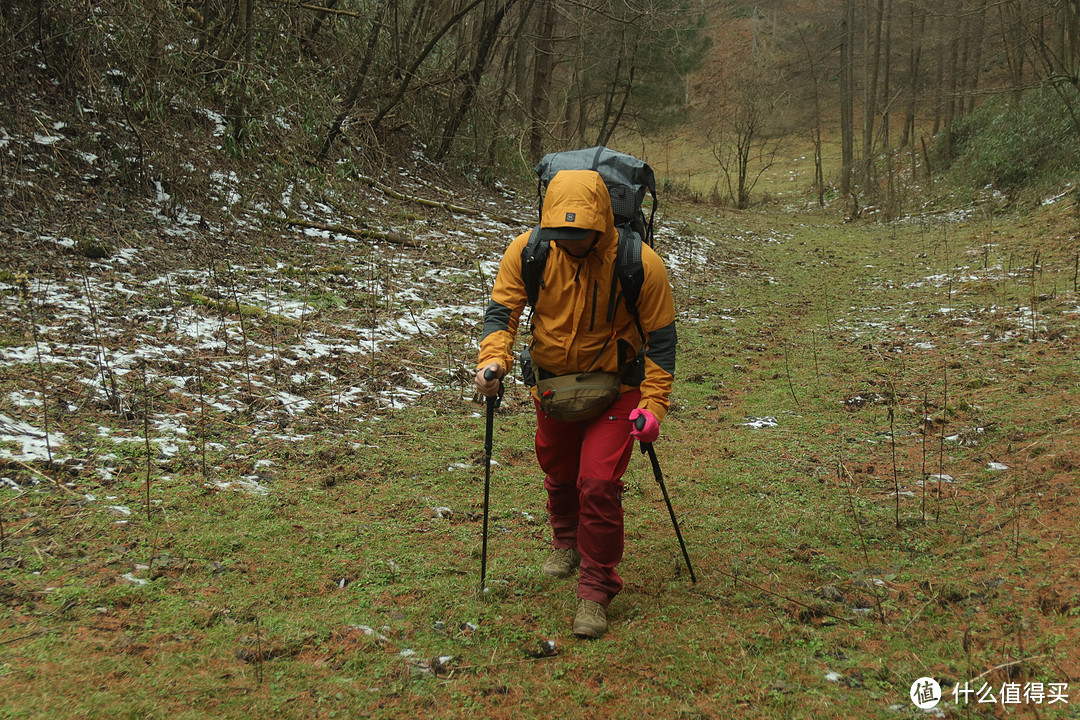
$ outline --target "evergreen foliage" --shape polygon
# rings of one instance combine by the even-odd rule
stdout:
[[[1067,101],[1070,96],[1074,105],[1080,98],[1074,87],[1066,86],[1061,88],[1046,87],[1026,92],[1018,99],[1011,94],[995,96],[978,107],[970,114],[956,120],[951,129],[954,158],[949,171],[953,181],[960,185],[975,188],[990,186],[1005,191],[1013,191],[1032,182],[1065,177],[1080,170],[1080,134]]]

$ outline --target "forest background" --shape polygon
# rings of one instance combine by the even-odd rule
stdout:
[[[33,108],[46,101],[81,154],[70,158],[73,172],[92,157],[89,184],[137,188],[159,183],[177,204],[220,193],[210,176],[228,167],[261,168],[259,188],[244,189],[251,203],[261,191],[277,198],[290,177],[325,178],[372,171],[422,144],[425,157],[484,182],[526,177],[541,154],[554,149],[612,143],[648,156],[668,185],[742,209],[772,193],[753,194],[759,178],[782,156],[805,157],[809,177],[792,185],[824,202],[837,195],[853,206],[875,204],[896,217],[906,202],[903,177],[927,186],[948,172],[963,187],[1014,192],[1033,179],[1066,174],[1077,163],[1078,16],[1072,3],[950,0],[942,5],[884,0],[824,3],[568,2],[545,0],[396,1],[307,3],[242,1],[87,3],[4,1],[1,8],[6,132],[34,131],[49,135]],[[27,167],[26,159],[5,169],[11,180]]]

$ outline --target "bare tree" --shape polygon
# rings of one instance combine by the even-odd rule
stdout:
[[[747,53],[742,59],[733,59],[727,67],[726,101],[710,137],[711,151],[716,160],[725,185],[724,192],[737,208],[744,209],[751,205],[751,193],[764,172],[770,169],[773,164],[781,139],[791,132],[787,123],[788,97],[783,77],[777,70],[777,65],[767,53]]]
[[[881,52],[883,66],[882,70],[883,74],[880,99],[881,115],[881,125],[879,133],[882,147],[890,148],[890,119],[894,95],[892,87],[892,78],[893,58],[892,54],[893,20],[893,0],[885,0],[884,6],[883,29],[883,38]]]
[[[538,30],[535,43],[534,66],[530,102],[529,156],[531,161],[538,161],[543,153],[545,129],[550,105],[549,95],[554,64],[554,35],[557,16],[554,0],[540,0],[538,23]]]
[[[853,48],[855,33],[855,9],[854,0],[843,0],[840,28],[840,59],[839,77],[840,83],[841,151],[842,157],[839,187],[841,195],[846,196],[851,192],[854,161],[854,60]]]
[[[1017,103],[1020,99],[1025,82],[1025,65],[1027,60],[1026,39],[1027,32],[1022,9],[1022,0],[1005,0],[998,5],[999,17],[999,25],[1001,33],[1001,45],[1009,70],[1014,99]]]
[[[874,130],[877,111],[879,73],[881,64],[881,41],[883,22],[883,0],[866,0],[866,23],[864,29],[864,69],[862,120],[862,166],[860,174],[862,183],[867,187],[872,186],[874,165]]]
[[[920,83],[920,66],[926,20],[926,15],[915,2],[909,2],[909,41],[906,110],[902,133],[901,146],[907,146],[914,150],[916,113]]]
[[[389,0],[380,0],[368,31],[368,37],[365,45],[366,49],[350,89],[342,103],[341,107],[330,128],[318,153],[319,159],[325,159],[331,147],[342,131],[342,126],[356,105],[367,81],[374,58],[380,35],[385,25],[386,14],[390,3]]]
[[[822,135],[821,82],[818,69],[819,60],[815,59],[815,52],[811,50],[802,29],[797,27],[796,31],[806,57],[811,83],[813,118],[810,134],[814,149],[814,188],[819,206],[824,207],[825,203],[824,199],[825,187],[823,164]]]
[[[458,129],[473,105],[479,86],[495,44],[497,35],[508,10],[515,4],[518,0],[507,0],[497,4],[490,18],[485,18],[480,27],[475,44],[475,58],[471,68],[466,77],[464,86],[455,108],[444,126],[440,145],[434,156],[435,160],[441,160],[448,154]]]

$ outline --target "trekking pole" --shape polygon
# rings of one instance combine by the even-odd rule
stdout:
[[[500,378],[498,395],[486,397],[485,473],[483,508],[482,555],[479,593],[483,596],[485,589],[489,509],[489,497],[491,462],[492,455],[494,418],[495,411],[501,403],[504,389],[502,381]],[[485,380],[494,380],[497,376],[494,371],[487,369],[484,373]]]
[[[648,454],[655,476],[663,495],[688,570],[693,583],[696,583],[696,578],[685,543],[682,536],[663,478],[662,472],[652,443],[640,442],[642,453]],[[646,421],[644,417],[639,417],[635,422],[635,426],[639,431],[644,428]]]

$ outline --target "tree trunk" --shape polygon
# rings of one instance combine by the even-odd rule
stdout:
[[[963,18],[958,14],[954,17],[949,39],[950,49],[948,55],[948,63],[946,67],[946,92],[945,113],[943,131],[944,138],[943,151],[943,157],[952,158],[952,123],[956,114],[959,66],[959,48],[963,25]]]
[[[1062,11],[1065,15],[1065,19],[1062,24],[1065,35],[1063,47],[1061,51],[1070,74],[1074,77],[1080,76],[1080,4],[1074,0],[1065,4]]]
[[[512,118],[521,119],[521,104],[520,99],[524,93],[518,91],[517,83],[524,74],[518,67],[519,62],[527,62],[527,55],[521,50],[529,45],[522,40],[527,21],[530,15],[536,0],[529,0],[524,5],[518,4],[514,13],[514,29],[505,46],[502,61],[502,75],[493,115],[494,127],[488,138],[488,145],[486,155],[490,167],[495,167],[497,150],[504,137],[502,125],[506,119],[508,103],[510,107],[509,114]]]
[[[886,149],[890,148],[890,119],[893,96],[892,89],[892,28],[893,0],[885,0],[884,19],[884,37],[881,55],[883,59],[883,76],[881,86],[880,104],[881,108],[881,123],[880,134],[882,147]]]
[[[975,25],[972,35],[972,45],[969,66],[967,70],[967,77],[965,113],[971,113],[975,107],[975,100],[981,77],[981,69],[985,36],[985,23],[987,8],[987,0],[980,0],[978,13],[975,18]]]
[[[538,31],[535,47],[534,70],[530,102],[529,158],[533,162],[538,162],[543,154],[545,127],[548,118],[549,106],[549,93],[554,65],[553,48],[554,44],[553,40],[556,17],[556,9],[553,0],[541,0]]]
[[[313,60],[317,59],[317,54],[314,50],[314,44],[320,32],[328,13],[324,11],[317,11],[306,34],[300,39],[300,48],[303,55],[309,59]],[[330,10],[334,9],[337,6],[338,0],[324,0],[322,6]]]
[[[379,36],[384,25],[386,12],[390,0],[381,0],[378,7],[369,32],[365,54],[362,60],[361,65],[339,112],[331,126],[317,156],[319,160],[324,160],[328,155],[331,147],[340,134],[343,124],[356,104],[367,79],[369,70],[373,60]]]
[[[428,12],[431,8],[429,0],[417,0],[409,11],[408,17],[404,21],[403,26],[399,12],[400,0],[393,0],[391,4],[393,8],[392,15],[393,21],[391,25],[394,31],[391,35],[392,61],[391,66],[395,69],[391,77],[396,81],[401,81],[404,69],[408,63],[406,58],[409,48],[419,43],[426,35],[426,23],[429,19]],[[437,18],[432,18],[432,22],[439,22]]]
[[[428,43],[424,46],[404,73],[397,89],[392,97],[379,111],[371,123],[372,129],[377,129],[385,118],[403,99],[418,69],[433,51],[444,36],[456,26],[459,21],[473,9],[485,0],[473,0],[449,19],[442,28],[432,34]]]
[[[237,12],[236,41],[236,54],[239,60],[238,67],[236,71],[237,79],[236,85],[230,100],[229,110],[227,114],[231,127],[233,140],[239,148],[244,144],[247,124],[247,75],[252,52],[253,32],[254,0],[236,0]]]
[[[746,142],[740,144],[738,148],[737,171],[737,209],[745,209],[749,207],[749,193],[747,187],[748,170],[750,149],[753,138],[753,132],[752,130],[742,139]]]
[[[618,109],[610,119],[610,121],[606,120],[597,139],[597,145],[606,145],[609,143],[611,136],[619,124],[629,98],[632,92],[635,69],[632,64],[629,70],[627,82]],[[611,92],[615,92],[614,85]]]
[[[514,48],[514,57],[513,61],[514,75],[515,117],[522,121],[527,118],[525,101],[529,89],[530,69],[530,43],[523,41],[524,31],[531,16],[531,12],[535,2],[531,0],[521,17],[517,35],[518,39]]]
[[[854,131],[853,120],[854,98],[853,64],[854,22],[854,0],[843,0],[843,9],[840,30],[840,96],[842,161],[839,188],[841,195],[846,197],[851,189],[852,170],[854,163]]]
[[[498,31],[507,12],[518,0],[508,0],[497,7],[494,14],[490,20],[485,22],[477,44],[476,55],[472,68],[466,78],[466,84],[456,110],[444,126],[442,141],[435,156],[435,160],[441,160],[448,154],[457,131],[473,104],[479,85],[480,80],[486,68],[491,51],[495,44]]]
[[[947,49],[946,46],[947,42],[944,38],[944,22],[941,18],[937,18],[935,24],[935,31],[934,36],[937,41],[935,57],[935,69],[933,86],[935,95],[934,106],[934,118],[932,135],[936,136],[941,128],[944,94],[943,90],[945,59]]]
[[[1002,31],[1002,46],[1010,74],[1014,102],[1019,103],[1022,95],[1024,80],[1025,51],[1024,46],[1024,28],[1020,8],[1020,0],[1001,3],[998,7]]]
[[[822,120],[820,90],[820,84],[813,55],[806,42],[801,28],[796,28],[807,58],[812,81],[813,97],[813,118],[814,122],[811,132],[811,137],[814,149],[814,187],[820,208],[825,206],[822,146]]]
[[[955,104],[954,117],[964,115],[967,101],[968,69],[968,64],[970,60],[972,40],[968,22],[960,18],[957,22],[957,35],[953,42],[958,54],[957,64],[955,70],[956,77]]]
[[[880,64],[883,6],[883,0],[875,0],[873,13],[868,0],[867,5],[867,25],[864,31],[864,84],[862,130],[862,168],[861,177],[864,187],[868,188],[873,184],[874,168],[874,129],[877,112],[877,101]]]
[[[909,70],[907,106],[903,131],[901,146],[909,146],[913,155],[915,151],[915,126],[918,95],[920,64],[926,16],[916,4],[912,1],[910,22],[911,32],[911,45],[909,53]]]

